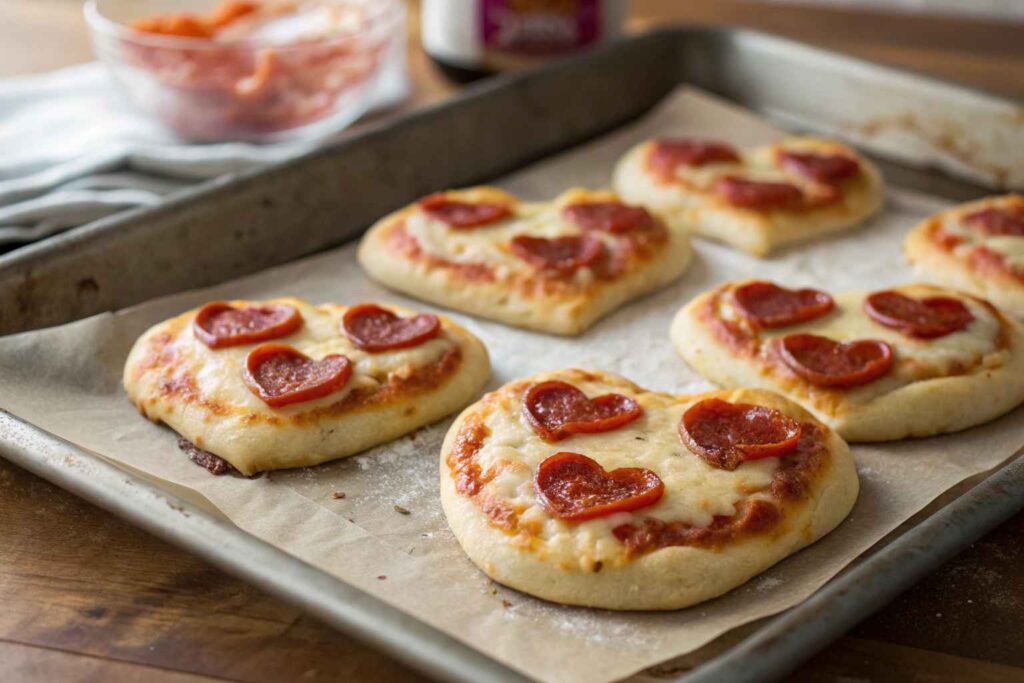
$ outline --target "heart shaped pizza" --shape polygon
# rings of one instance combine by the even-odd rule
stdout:
[[[693,138],[659,138],[637,145],[620,160],[614,171],[614,187],[624,200],[640,204],[662,217],[667,223],[725,243],[761,257],[783,245],[811,240],[826,234],[857,226],[881,207],[884,187],[879,172],[869,161],[850,148],[836,142],[813,138],[792,138],[770,145],[743,150],[718,141]]]
[[[828,293],[812,289],[791,289],[766,281],[744,281],[725,284],[694,299],[677,314],[670,330],[673,344],[686,361],[709,379],[726,387],[748,386],[776,390],[797,402],[849,441],[880,441],[958,431],[998,417],[1024,401],[1024,328],[986,301],[966,294],[926,285],[911,285],[873,292]]]
[[[182,436],[181,446],[195,462],[220,475],[234,469],[247,476],[266,470],[308,466],[350,455],[393,439],[456,411],[475,397],[489,378],[489,360],[480,340],[442,316],[368,304],[349,307],[332,304],[316,306],[292,297],[265,301],[216,301],[153,326],[137,340],[127,359],[123,380],[128,395],[145,417],[168,425]]]
[[[647,391],[622,378],[602,372],[569,369],[511,382],[464,410],[448,432],[441,453],[441,502],[451,529],[471,560],[493,580],[536,596],[561,603],[622,610],[661,610],[681,608],[721,595],[831,531],[847,516],[857,498],[859,483],[847,443],[795,403],[765,390],[745,389],[679,396]]]
[[[495,188],[479,187],[431,195],[382,219],[364,236],[357,258],[368,274],[387,286],[428,301],[520,327],[564,335],[579,334],[604,315],[632,299],[675,280],[686,269],[691,255],[686,232],[668,227],[642,207],[623,204],[613,193],[570,190],[549,203],[528,203]]]
[[[999,197],[991,197],[961,205],[939,213],[923,221],[906,237],[903,252],[927,280],[959,289],[986,298],[1019,318],[1024,318],[1024,195],[1008,195]]]

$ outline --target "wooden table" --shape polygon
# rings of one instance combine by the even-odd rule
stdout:
[[[0,460],[0,680],[191,683],[206,681],[356,680],[377,683],[420,680],[418,675],[238,580],[23,471]],[[1007,523],[808,662],[794,677],[801,681],[1024,681],[1024,512]],[[1024,27],[962,20],[931,19],[710,0],[636,0],[634,25],[644,27],[671,19],[750,26],[1024,98]],[[0,76],[33,73],[91,58],[76,2],[67,0],[0,0]],[[413,32],[410,59],[418,94],[403,110],[442,99],[455,88],[436,75],[421,52]]]

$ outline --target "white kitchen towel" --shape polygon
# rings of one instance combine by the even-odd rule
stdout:
[[[45,74],[0,81],[0,251],[130,208],[154,204],[197,183],[295,156],[321,145],[339,134],[335,131],[315,139],[263,145],[243,143],[191,144],[181,141],[156,122],[130,105],[102,64],[89,63]],[[403,40],[396,40],[397,48],[382,68],[371,96],[370,111],[390,106],[404,99],[409,91]]]

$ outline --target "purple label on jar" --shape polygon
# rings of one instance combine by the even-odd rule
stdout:
[[[543,56],[567,52],[592,44],[599,39],[601,30],[600,0],[481,0],[481,36],[484,47],[517,54]]]

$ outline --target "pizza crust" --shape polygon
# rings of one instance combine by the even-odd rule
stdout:
[[[723,387],[749,386],[777,391],[796,401],[850,442],[885,441],[955,432],[995,419],[1024,402],[1024,328],[979,299],[923,285],[894,288],[910,296],[945,295],[961,298],[979,318],[962,334],[973,334],[972,348],[959,355],[951,351],[933,359],[936,364],[947,362],[951,368],[974,359],[970,371],[946,376],[931,376],[916,380],[901,373],[899,360],[914,355],[915,362],[926,365],[932,361],[919,350],[927,346],[919,342],[916,350],[900,333],[876,324],[870,338],[881,339],[894,347],[897,360],[893,373],[853,389],[822,389],[794,376],[782,376],[771,370],[761,356],[749,357],[723,343],[701,313],[714,295],[740,283],[730,283],[697,297],[675,315],[669,334],[678,353],[700,374]],[[796,332],[819,333],[827,322],[832,331],[823,334],[840,342],[866,337],[865,333],[845,338],[834,323],[828,322],[837,312],[818,320],[774,331],[781,335]],[[846,296],[860,303],[864,294],[850,292]],[[986,338],[991,338],[991,349],[981,342],[981,325]],[[849,304],[861,318],[860,305]],[[844,304],[838,295],[837,306],[844,309]]]
[[[761,258],[783,246],[809,241],[860,225],[881,207],[884,198],[883,181],[877,168],[854,150],[835,142],[813,138],[790,138],[776,144],[740,151],[743,166],[730,163],[711,164],[692,171],[694,187],[660,181],[648,169],[646,160],[654,142],[647,141],[631,149],[615,166],[612,185],[625,201],[637,203],[660,215],[668,224],[729,245]],[[805,210],[759,210],[734,207],[708,192],[696,188],[710,183],[712,178],[730,171],[751,172],[759,179],[791,182],[806,186],[809,182],[775,167],[771,161],[777,149],[826,153],[841,153],[857,159],[861,169],[860,175],[842,184],[843,194],[839,202],[818,208]]]
[[[550,238],[579,233],[579,229],[558,217],[561,207],[576,201],[616,201],[615,194],[570,190],[550,203],[529,204],[495,188],[480,187],[446,193],[463,201],[500,202],[515,207],[516,217],[501,226],[487,226],[455,234],[449,241],[459,244],[459,255],[447,254],[454,266],[423,258],[412,258],[396,252],[393,245],[408,220],[422,221],[415,203],[383,218],[367,232],[359,247],[358,259],[365,272],[382,284],[425,301],[514,326],[560,335],[578,335],[615,309],[678,278],[686,269],[692,256],[687,233],[669,228],[667,241],[645,257],[630,261],[626,271],[609,280],[595,277],[588,267],[580,270],[570,281],[552,281],[496,246],[518,234],[538,235]],[[440,250],[449,245],[439,225],[418,225],[418,248],[422,250],[427,229]],[[474,268],[479,263],[494,267],[494,277],[482,277]],[[610,245],[611,237],[601,237]]]
[[[968,260],[943,247],[933,239],[934,229],[944,221],[953,220],[968,213],[1000,204],[1015,197],[1017,201],[1024,203],[1024,198],[1016,194],[1002,197],[991,197],[961,205],[931,217],[917,225],[907,236],[903,245],[904,255],[924,280],[955,289],[961,290],[987,299],[1007,312],[1019,318],[1024,318],[1024,280],[1002,272],[980,272],[970,266]],[[1024,245],[1024,238],[1020,238],[1020,243]]]
[[[831,531],[850,513],[860,488],[849,447],[834,432],[825,430],[824,443],[828,453],[802,500],[785,507],[781,523],[762,533],[747,533],[719,547],[671,546],[630,557],[609,530],[615,525],[648,516],[681,516],[709,523],[714,514],[731,514],[735,502],[764,493],[736,493],[738,481],[757,489],[780,462],[776,457],[742,464],[735,472],[719,471],[684,449],[676,430],[681,412],[698,400],[712,396],[735,402],[749,402],[773,407],[802,422],[814,419],[793,402],[766,391],[744,389],[678,397],[646,391],[621,377],[596,371],[564,370],[510,383],[465,410],[452,426],[442,447],[440,485],[442,505],[451,529],[473,563],[496,582],[557,603],[623,610],[671,610],[686,607],[724,594]],[[606,467],[643,466],[655,470],[665,481],[665,497],[650,508],[577,523],[564,522],[548,516],[537,502],[530,480],[536,461],[562,450],[584,453]],[[645,416],[629,426],[601,434],[578,435],[554,444],[545,444],[530,433],[518,410],[521,393],[532,383],[553,379],[568,381],[592,396],[611,391],[632,396],[644,406]],[[448,459],[466,426],[498,403],[499,420],[492,411],[491,457],[513,457],[512,448],[524,459],[510,475],[496,477],[483,494],[504,495],[525,509],[520,514],[525,529],[541,529],[539,534],[500,528],[482,511],[478,501],[459,492]]]
[[[347,307],[333,304],[315,306],[291,297],[268,301],[295,306],[305,319],[301,330],[272,342],[289,344],[314,359],[333,353],[345,354],[354,364],[354,372],[344,388],[326,397],[272,409],[252,393],[241,378],[245,357],[256,344],[212,350],[197,340],[192,330],[195,309],[153,326],[138,339],[125,362],[124,386],[129,398],[146,418],[166,424],[201,449],[223,458],[245,476],[267,470],[309,466],[351,455],[392,440],[456,411],[477,396],[490,375],[488,354],[482,343],[470,333],[441,315],[441,335],[416,347],[371,354],[356,348],[338,329]],[[404,317],[415,312],[398,307],[386,307]],[[233,300],[235,307],[255,303]]]

